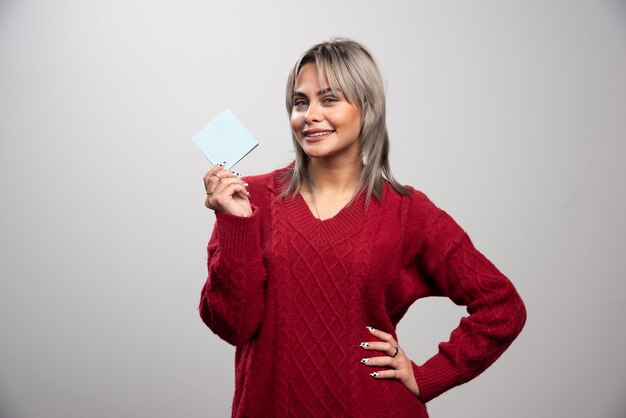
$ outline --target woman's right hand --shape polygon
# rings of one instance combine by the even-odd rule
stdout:
[[[210,168],[204,176],[204,183],[207,196],[205,202],[207,208],[237,216],[241,216],[248,217],[252,215],[252,209],[248,197],[250,194],[246,189],[247,183],[239,178],[235,173],[227,169],[220,163]]]

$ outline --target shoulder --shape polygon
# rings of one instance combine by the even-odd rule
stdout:
[[[384,184],[383,201],[384,206],[387,202],[391,204],[390,206],[397,205],[403,208],[403,210],[414,214],[418,213],[423,215],[432,214],[441,211],[425,193],[409,185],[403,185],[410,192],[407,194],[402,194],[395,190],[386,180]]]
[[[425,193],[410,186],[405,186],[412,192],[406,197],[409,202],[410,207],[412,212],[417,212],[424,215],[430,214],[434,214],[442,212],[435,204]]]
[[[280,181],[283,176],[288,172],[292,165],[292,164],[272,171],[267,173],[255,175],[251,175],[242,177],[242,180],[246,181],[253,188],[265,187],[266,188],[273,189],[276,187],[276,183]]]
[[[251,194],[250,198],[251,202],[258,205],[262,205],[270,199],[270,195],[276,195],[280,193],[281,185],[284,180],[285,176],[289,171],[292,165],[292,164],[289,165],[264,174],[245,176],[241,178],[248,183],[247,189]]]
[[[446,211],[438,207],[425,193],[410,186],[406,186],[410,193],[402,196],[389,186],[393,196],[400,201],[398,216],[401,220],[404,242],[409,255],[424,254],[430,249],[444,248],[446,253],[453,248],[466,237],[466,233]]]
[[[386,183],[383,204],[387,215],[396,216],[401,222],[402,228],[406,235],[412,239],[416,236],[427,238],[445,229],[458,229],[456,223],[448,213],[436,205],[426,193],[411,186],[405,185],[410,193],[403,195],[394,190],[389,184]]]

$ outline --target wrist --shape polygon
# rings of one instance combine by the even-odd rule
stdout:
[[[414,396],[421,400],[421,393],[417,384],[415,380],[413,378],[413,381],[409,388],[409,389]]]

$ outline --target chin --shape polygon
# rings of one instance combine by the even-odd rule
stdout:
[[[322,149],[316,149],[320,147],[303,147],[302,149],[305,154],[310,158],[322,158],[328,156],[332,153],[330,153],[326,150]]]

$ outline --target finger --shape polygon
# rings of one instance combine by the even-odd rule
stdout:
[[[209,181],[218,182],[225,179],[230,178],[236,177],[234,173],[231,171],[227,169],[223,168],[217,170],[212,173],[209,179]]]
[[[370,373],[370,377],[371,376],[377,379],[399,379],[400,377],[398,371],[393,369],[388,369],[384,370],[377,371]]]
[[[204,177],[206,178],[212,175],[212,174],[224,169],[224,162],[221,162],[214,165],[206,172]]]
[[[232,198],[235,194],[239,193],[246,197],[250,195],[246,188],[249,184],[238,179],[229,179],[229,184],[221,191],[220,196],[228,197]]]
[[[234,184],[242,185],[244,188],[248,186],[248,183],[239,178],[235,177],[224,177],[216,183],[213,189],[211,189],[207,192],[213,197],[217,197],[219,195],[227,196],[231,196],[236,192],[228,188]],[[229,190],[229,192],[226,191]]]
[[[210,180],[214,177],[213,174],[223,170],[223,164],[225,163],[219,163],[214,165],[207,171],[203,177],[204,185],[205,185],[205,189],[207,189]]]
[[[388,343],[391,344],[391,351],[384,351],[389,355],[393,357],[397,356],[399,348],[399,346],[392,334],[374,328],[370,326],[365,327],[370,331],[371,334]]]
[[[217,174],[218,174],[220,178],[227,178],[236,177],[235,173],[229,169],[223,168],[216,173]]]
[[[224,211],[229,204],[234,200],[234,195],[237,194],[247,198],[251,194],[246,190],[247,183],[237,178],[229,178],[231,179],[226,179],[220,182],[217,187],[215,192],[207,196],[206,205],[211,209]]]
[[[233,178],[237,178],[233,172],[229,170],[222,168],[217,164],[213,169],[209,170],[205,176],[205,188],[208,195],[219,192],[219,187],[221,183],[227,179]]]
[[[390,355],[395,352],[395,345],[387,342],[377,341],[371,342],[363,342],[360,344],[361,348],[368,350],[382,351]]]
[[[376,329],[370,326],[365,327],[369,330],[371,334],[378,338],[389,343],[394,344],[395,347],[396,342],[392,334],[383,331],[378,329]]]
[[[397,362],[395,359],[388,356],[378,356],[376,357],[368,357],[361,359],[361,363],[367,366],[372,367],[386,367],[397,368]]]

